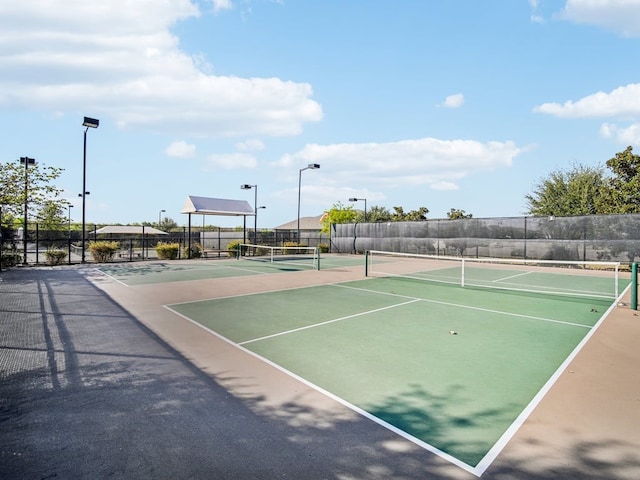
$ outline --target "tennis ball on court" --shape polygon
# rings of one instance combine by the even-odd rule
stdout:
[[[457,332],[453,330],[451,330],[448,332],[452,335],[457,335]]]

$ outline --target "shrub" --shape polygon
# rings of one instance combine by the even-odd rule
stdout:
[[[53,265],[59,265],[64,261],[67,256],[67,252],[63,250],[57,249],[53,249],[51,250],[47,250],[45,254],[46,259],[48,264]]]
[[[291,241],[287,241],[289,242],[284,242],[283,247],[283,254],[286,254],[299,253],[299,251],[295,249],[291,249],[289,250],[285,247],[296,247],[301,246],[299,243]]]
[[[2,254],[1,264],[2,268],[7,268],[15,266],[22,262],[22,255],[14,251],[6,252],[8,251],[3,251]]]
[[[237,257],[237,254],[239,247],[242,243],[242,241],[238,240],[234,240],[228,243],[226,249],[230,252],[227,254],[231,257]]]
[[[321,243],[317,245],[320,253],[328,253],[329,251],[329,245],[325,243]]]
[[[179,253],[180,247],[178,243],[171,243],[159,242],[156,247],[156,251],[158,259],[167,259],[172,260],[177,259]]]
[[[90,244],[89,249],[93,257],[95,262],[100,263],[107,262],[113,258],[115,254],[119,247],[118,242],[112,241],[98,241]]]
[[[183,249],[183,257],[186,258],[201,258],[202,256],[202,246],[199,244],[193,244],[189,250],[189,246],[185,246]],[[190,256],[189,254],[190,251]]]

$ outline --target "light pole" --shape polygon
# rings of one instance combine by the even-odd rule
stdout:
[[[308,166],[299,170],[299,176],[298,195],[298,199],[297,222],[297,238],[296,240],[299,245],[300,243],[300,208],[301,186],[301,175],[304,170],[313,169],[319,169],[321,165],[313,163],[312,164],[308,164]]]
[[[348,201],[353,202],[360,201],[364,201],[364,222],[368,221],[367,220],[367,202],[366,198],[357,198],[353,197],[348,199],[350,200]]]
[[[254,189],[254,242],[258,243],[257,242],[257,197],[258,187],[257,185],[243,184],[240,188],[244,190]]]
[[[68,204],[68,222],[69,236],[69,240],[71,237],[71,208],[73,208],[73,206],[72,204]]]
[[[19,162],[24,163],[25,167],[24,192],[24,215],[23,238],[23,265],[27,265],[27,230],[28,208],[28,164],[34,165],[36,163],[35,159],[27,157],[21,157]]]
[[[85,264],[85,242],[86,220],[85,211],[86,213],[86,196],[89,192],[86,191],[86,160],[87,138],[87,132],[89,128],[98,128],[100,120],[88,117],[84,117],[83,126],[86,127],[84,131],[83,163],[83,178],[82,201],[82,253],[81,262]]]
[[[159,212],[159,218],[158,225],[158,229],[160,229],[161,221],[161,217],[162,213],[166,212],[166,210],[165,209],[161,209]]]

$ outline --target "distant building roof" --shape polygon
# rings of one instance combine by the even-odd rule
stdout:
[[[322,228],[321,219],[324,214],[314,217],[300,217],[300,230],[319,230]],[[275,230],[297,230],[298,226],[298,222],[297,219],[286,223],[279,226],[275,227]]]
[[[229,216],[254,216],[254,211],[248,202],[244,200],[221,199],[196,196],[188,196],[182,208],[181,213],[186,214],[192,213],[195,214]]]
[[[167,233],[165,232],[149,226],[106,226],[96,230],[95,233],[98,234],[136,234],[140,235],[144,234],[153,235],[167,235]]]

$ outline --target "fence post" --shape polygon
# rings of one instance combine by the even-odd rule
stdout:
[[[368,277],[369,265],[369,250],[365,250],[365,277]]]

